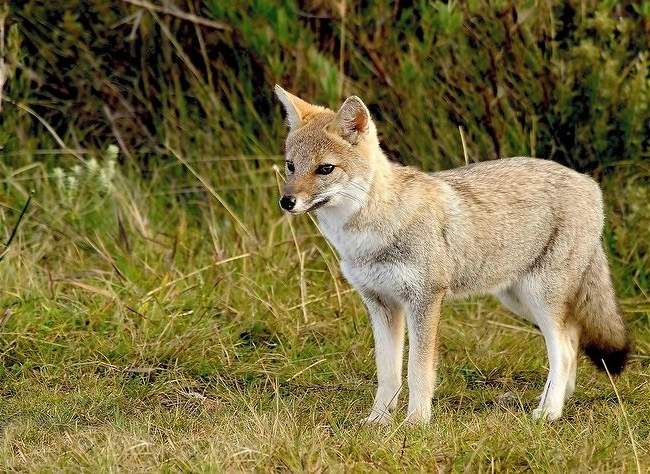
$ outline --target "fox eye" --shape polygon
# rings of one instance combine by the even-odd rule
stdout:
[[[292,161],[288,161],[284,162],[286,163],[287,170],[291,173],[293,173],[295,169],[294,164]]]
[[[334,167],[334,165],[328,164],[325,164],[318,166],[316,170],[316,174],[325,175],[329,174],[333,171]]]

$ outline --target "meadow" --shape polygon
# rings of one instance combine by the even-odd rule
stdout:
[[[647,472],[650,467],[650,144],[647,39],[650,9],[644,2],[620,7],[607,2],[443,4],[397,7],[387,2],[344,9],[327,2],[252,2],[246,5],[196,1],[173,4],[69,0],[63,12],[35,0],[0,11],[5,78],[0,125],[0,465],[2,472],[241,471],[434,471]],[[576,393],[557,422],[533,421],[530,415],[547,375],[544,342],[538,332],[487,297],[445,303],[440,333],[441,360],[431,426],[403,427],[404,395],[393,424],[379,428],[360,425],[371,404],[375,381],[372,335],[362,302],[340,275],[337,257],[308,216],[286,218],[277,206],[285,127],[271,88],[276,81],[311,100],[334,107],[345,94],[359,93],[369,104],[390,157],[431,171],[464,164],[459,125],[464,128],[470,160],[528,154],[556,160],[594,176],[602,185],[607,205],[606,244],[623,313],[635,344],[627,371],[614,380],[597,371],[581,355]]]

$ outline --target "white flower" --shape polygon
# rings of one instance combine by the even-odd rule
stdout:
[[[118,156],[119,152],[119,148],[114,144],[112,144],[108,146],[106,151],[106,155],[109,160],[116,160]]]
[[[59,167],[55,168],[54,167],[53,174],[57,187],[60,191],[64,189],[64,183],[65,175],[63,169]]]
[[[67,175],[65,182],[65,202],[69,205],[71,205],[73,201],[76,196],[78,189],[78,179],[72,175]]]
[[[86,162],[87,167],[90,174],[93,175],[97,174],[97,173],[99,169],[99,165],[96,159],[94,157],[92,158]]]
[[[66,186],[68,190],[69,191],[74,193],[76,190],[78,186],[78,181],[76,177],[71,175],[68,175],[66,181]]]
[[[110,191],[112,188],[112,175],[110,176],[107,168],[102,168],[100,171],[99,177],[99,181],[102,188],[106,191]]]
[[[110,177],[111,181],[115,174],[116,166],[116,160],[114,159],[110,159],[107,163],[106,169],[109,179]]]

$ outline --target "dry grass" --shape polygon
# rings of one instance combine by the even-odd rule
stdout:
[[[544,345],[535,330],[485,298],[446,305],[442,330],[442,362],[431,427],[413,429],[400,426],[401,416],[390,427],[366,429],[358,424],[370,405],[375,378],[371,334],[361,302],[338,274],[336,257],[307,217],[288,221],[276,208],[274,170],[267,160],[258,169],[239,159],[233,166],[195,160],[186,162],[232,207],[228,211],[179,167],[160,168],[147,182],[118,169],[108,190],[100,192],[94,175],[79,170],[76,191],[58,187],[51,171],[39,164],[21,170],[4,168],[6,194],[0,196],[0,241],[5,242],[31,189],[35,190],[33,201],[0,268],[0,420],[0,471],[123,471],[344,470],[475,471],[514,470],[634,471],[649,468],[650,301],[646,285],[622,289],[622,305],[633,331],[636,347],[629,369],[615,381],[620,400],[609,380],[583,360],[579,365],[577,394],[567,406],[565,418],[555,423],[534,422],[529,415],[546,377]],[[612,259],[618,282],[642,281],[644,268],[635,267],[646,239],[625,218],[642,214],[618,214],[617,201],[632,178],[614,175],[605,182],[611,201],[609,240],[625,244]]]

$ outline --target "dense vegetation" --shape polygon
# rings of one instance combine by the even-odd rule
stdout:
[[[74,469],[262,470],[385,469],[528,470],[632,470],[650,467],[648,377],[650,366],[650,75],[650,3],[646,1],[488,2],[376,2],[255,0],[251,1],[27,0],[0,7],[0,393],[0,470]],[[545,380],[544,343],[534,330],[485,298],[447,305],[444,316],[442,365],[432,428],[365,430],[356,425],[370,402],[374,376],[371,335],[361,303],[338,274],[337,259],[308,218],[286,220],[277,209],[278,164],[286,129],[271,88],[276,82],[309,100],[335,108],[346,95],[357,94],[369,105],[390,158],[432,170],[463,165],[462,125],[471,161],[516,155],[533,155],[558,161],[597,177],[605,191],[608,213],[606,240],[621,303],[636,345],[628,372],[612,383],[583,362],[578,371],[578,391],[563,420],[554,424],[534,423],[528,415]]]
[[[59,2],[29,1],[13,6],[7,22],[18,30],[9,32],[10,69],[15,73],[4,92],[14,100],[28,102],[66,141],[86,147],[102,146],[119,132],[128,151],[142,159],[159,154],[160,140],[177,134],[186,122],[203,124],[189,133],[194,142],[208,141],[213,154],[277,153],[280,148],[280,113],[271,91],[276,81],[314,101],[335,107],[346,94],[356,93],[366,99],[379,122],[386,149],[397,159],[436,168],[461,164],[458,124],[466,128],[472,160],[526,154],[548,158],[586,170],[618,161],[648,158],[650,109],[648,70],[650,35],[650,2],[498,2],[496,7],[482,0],[444,4],[440,2],[369,2],[360,6],[343,2],[311,0],[300,4],[281,0],[179,2],[177,7],[210,19],[206,27],[162,12],[174,10],[173,5],[141,8],[128,2],[67,0]],[[35,148],[31,142],[45,130],[30,117],[9,111],[2,129],[7,150]]]

